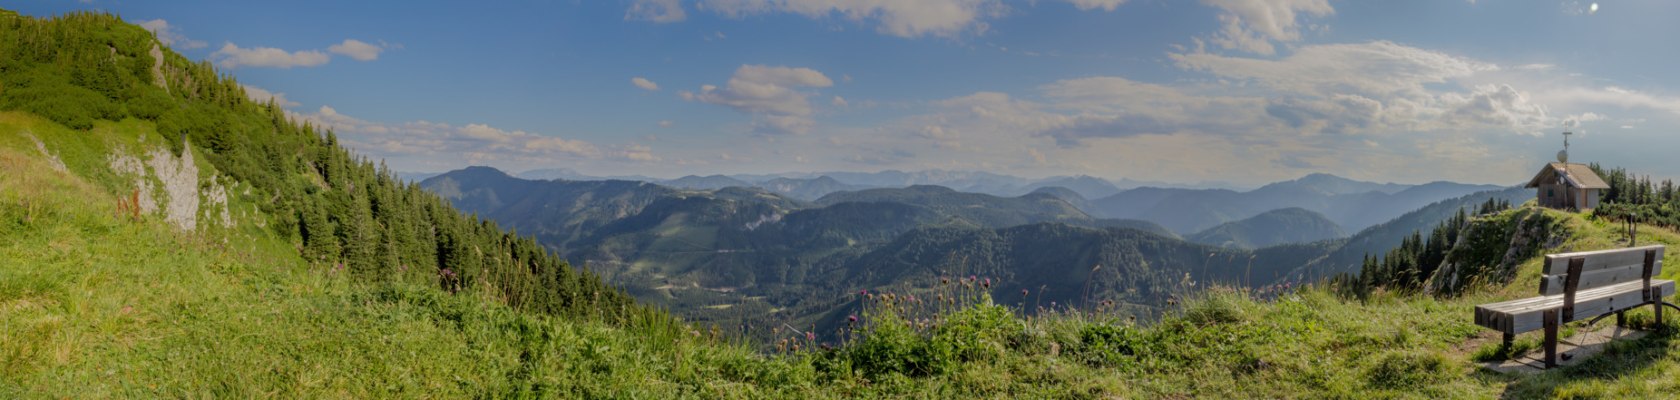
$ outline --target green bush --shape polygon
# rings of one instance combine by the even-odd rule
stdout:
[[[1106,324],[1091,324],[1080,329],[1080,344],[1074,353],[1075,357],[1084,362],[1091,365],[1120,366],[1136,358],[1149,344],[1149,339],[1135,328]]]
[[[874,379],[884,375],[895,374],[911,376],[926,376],[946,371],[952,356],[948,348],[938,348],[931,346],[910,327],[907,321],[899,317],[888,308],[881,308],[869,324],[869,329],[858,342],[846,348],[844,356],[849,362],[841,364]]]
[[[1015,318],[1012,312],[1004,306],[986,303],[965,308],[949,315],[947,322],[935,328],[931,341],[933,346],[937,348],[937,354],[954,356],[954,361],[965,362],[990,361],[1000,358],[1007,350],[1007,344],[1017,336],[1023,334],[1023,327],[1021,321]]]

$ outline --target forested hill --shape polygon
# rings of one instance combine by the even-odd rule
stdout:
[[[262,217],[263,232],[291,242],[300,256],[317,265],[330,266],[363,281],[425,283],[453,291],[485,291],[517,308],[547,313],[624,320],[638,314],[657,315],[636,306],[632,299],[586,272],[576,270],[532,240],[506,233],[494,223],[465,216],[439,197],[398,179],[389,169],[347,151],[331,131],[292,120],[278,104],[252,102],[236,80],[215,70],[208,62],[193,62],[161,46],[152,33],[109,14],[75,13],[49,18],[30,18],[0,10],[0,110],[28,112],[69,128],[60,139],[86,143],[112,157],[150,158],[147,163],[204,161],[216,171],[179,175],[211,188],[221,185],[241,188],[234,196],[252,199]],[[198,201],[152,200],[172,187],[143,179],[121,180],[103,167],[89,170],[110,193],[131,194],[150,212],[161,206],[188,231],[195,229],[192,210],[175,209]],[[144,166],[138,159],[133,163],[140,173],[181,172]],[[138,138],[133,147],[113,145]]]
[[[1189,241],[1220,246],[1244,248],[1257,248],[1290,243],[1305,243],[1345,237],[1347,233],[1340,227],[1321,214],[1300,208],[1285,208],[1264,213],[1239,221],[1226,223],[1195,234],[1188,237]]]

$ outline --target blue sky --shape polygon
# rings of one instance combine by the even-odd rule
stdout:
[[[942,169],[983,170],[1031,177],[1082,174],[1118,179],[1260,183],[1325,172],[1358,179],[1415,183],[1439,180],[1507,184],[1523,182],[1560,148],[1563,126],[1575,123],[1571,159],[1626,167],[1657,178],[1680,177],[1680,91],[1677,2],[1444,0],[1391,2],[1279,1],[955,0],[657,0],[536,2],[140,1],[39,1],[7,6],[37,17],[75,10],[105,10],[146,26],[187,57],[212,61],[247,85],[253,97],[278,98],[296,117],[333,127],[353,149],[406,171],[440,171],[478,164],[510,169],[565,168],[601,175],[638,174],[671,177],[689,174]]]

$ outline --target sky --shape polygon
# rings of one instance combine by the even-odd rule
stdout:
[[[253,98],[278,101],[298,119],[329,127],[352,149],[400,171],[435,172],[482,164],[510,171],[563,167],[587,174],[657,176],[825,171],[978,170],[1029,177],[1080,175],[1150,181],[1264,183],[1320,172],[1380,182],[1523,183],[1556,155],[1570,129],[1570,160],[1624,167],[1659,179],[1680,177],[1680,45],[1680,1],[1543,1],[1111,0],[634,0],[450,2],[378,1],[209,1],[44,0],[5,5],[27,15],[48,16],[76,10],[108,11],[153,31],[172,49],[237,77]]]

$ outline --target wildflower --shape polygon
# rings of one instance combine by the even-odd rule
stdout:
[[[990,278],[986,278],[983,283],[982,286],[989,289],[991,285],[991,280]]]
[[[1029,295],[1029,291],[1026,289],[1022,289],[1021,292],[1023,297],[1027,297]]]
[[[862,295],[867,296],[869,293],[867,289],[864,289],[860,291],[860,295]]]
[[[850,315],[848,318],[848,322],[851,323],[856,323],[858,319],[856,315]]]
[[[814,332],[808,332],[810,331],[806,332],[806,339],[811,341],[815,341],[815,337]]]

